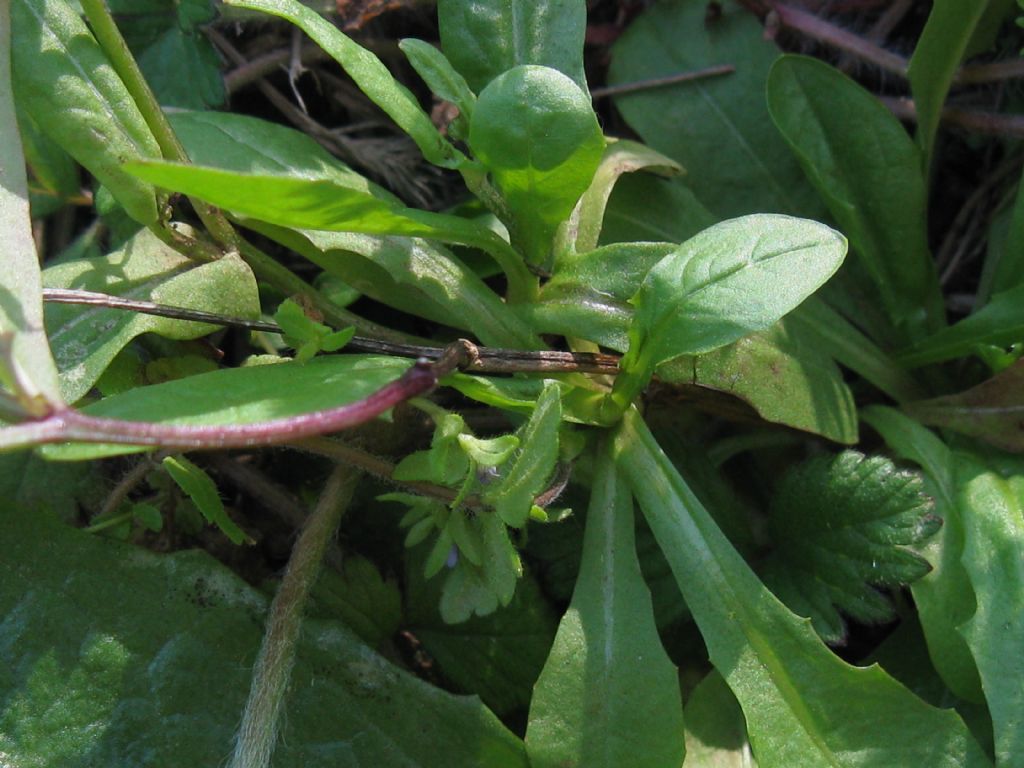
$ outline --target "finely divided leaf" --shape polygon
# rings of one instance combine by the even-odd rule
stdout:
[[[873,587],[894,587],[916,581],[931,569],[926,560],[905,547],[919,544],[937,531],[942,522],[931,513],[932,501],[923,494],[921,476],[905,470],[898,470],[888,459],[847,451],[834,457],[817,457],[791,469],[780,482],[771,503],[770,526],[776,549],[765,565],[765,582],[796,614],[809,616],[816,630],[827,642],[841,642],[845,637],[845,624],[839,610],[860,622],[881,622],[894,617],[891,602]]]
[[[534,768],[577,766],[589,768],[617,768],[628,765],[638,768],[679,768],[683,755],[682,705],[677,671],[662,647],[655,625],[650,593],[642,575],[635,547],[633,513],[629,492],[607,449],[603,449],[595,470],[595,483],[588,513],[580,568],[570,606],[563,617],[550,654],[536,686],[530,708],[526,747]]]

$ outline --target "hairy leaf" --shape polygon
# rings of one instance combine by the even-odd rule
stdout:
[[[96,177],[113,195],[135,221],[153,225],[158,219],[156,193],[152,185],[126,173],[122,167],[126,161],[161,157],[159,148],[140,112],[85,24],[69,3],[54,0],[13,0],[11,7],[12,39],[11,57],[18,100],[44,131]]]
[[[989,765],[988,760],[955,712],[933,708],[919,699],[877,667],[855,668],[838,659],[820,641],[809,625],[790,612],[770,594],[718,529],[708,513],[658,447],[637,413],[630,409],[615,433],[615,449],[621,466],[686,599],[704,639],[712,661],[741,703],[757,762],[764,768],[804,765],[857,766],[923,765],[956,767]]]
[[[215,483],[205,471],[183,456],[166,456],[162,462],[164,468],[175,482],[188,496],[207,520],[218,528],[236,545],[254,542],[227,514]]]
[[[655,626],[650,594],[642,576],[635,549],[632,507],[629,491],[606,448],[597,463],[584,540],[582,560],[571,603],[560,624],[553,646],[531,701],[526,743],[532,766],[614,768],[623,765],[677,768],[683,759],[682,706],[677,671],[663,649]]]
[[[871,93],[826,63],[806,57],[786,55],[773,66],[768,82],[768,104],[771,116],[851,244],[851,248],[866,269],[901,340],[912,341],[943,326],[944,312],[937,277],[926,239],[926,193],[920,153],[897,119]]]
[[[765,565],[765,582],[795,613],[810,617],[817,632],[829,643],[843,642],[847,631],[840,611],[865,624],[893,619],[893,605],[873,587],[893,587],[914,582],[932,570],[927,561],[906,547],[919,544],[936,532],[942,521],[932,513],[933,502],[923,494],[921,476],[898,468],[883,457],[867,457],[853,450],[831,457],[817,457],[792,468],[781,479],[771,503],[770,528],[776,549]]]
[[[198,264],[175,251],[144,229],[119,249],[101,258],[76,260],[44,270],[43,282],[46,287],[96,291],[128,299],[143,300],[249,319],[259,317],[259,299],[255,280],[247,265],[238,256],[229,256],[208,264]],[[61,391],[68,402],[75,402],[91,389],[120,351],[138,335],[151,332],[170,339],[195,339],[218,330],[219,326],[100,307],[63,304],[47,304],[46,320],[55,357],[59,366]]]
[[[438,0],[438,17],[442,47],[446,56],[464,77],[474,91],[481,92],[495,77],[520,65],[542,65],[558,70],[572,79],[582,89],[587,89],[583,65],[583,48],[586,23],[586,6],[583,0]]]

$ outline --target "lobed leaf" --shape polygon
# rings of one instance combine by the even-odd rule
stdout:
[[[773,121],[788,142],[812,184],[816,188],[870,276],[883,305],[901,340],[914,341],[944,325],[944,311],[937,276],[927,243],[925,214],[927,198],[920,153],[896,118],[871,93],[826,63],[803,56],[784,56],[772,68],[767,85],[768,107]]]
[[[12,38],[11,59],[18,101],[44,131],[107,188],[135,221],[148,225],[156,224],[158,217],[156,192],[152,185],[126,173],[122,167],[125,162],[161,157],[159,147],[134,102],[85,24],[69,3],[56,0],[13,0],[11,7]]]
[[[465,78],[474,91],[480,92],[494,79],[506,71],[522,65],[543,65],[557,70],[568,76],[583,90],[587,88],[583,64],[583,50],[586,25],[586,7],[583,0],[438,0],[438,18],[442,47],[446,57]]]
[[[616,457],[670,565],[707,646],[711,660],[741,703],[757,763],[764,768],[804,765],[859,766],[923,765],[956,767],[989,765],[988,760],[956,713],[927,705],[877,667],[855,668],[838,659],[821,643],[807,622],[799,620],[768,592],[727,540],[654,441],[637,413],[630,409],[614,433]]]
[[[562,619],[553,646],[534,690],[525,740],[532,766],[581,766],[605,768],[624,766],[678,768],[683,757],[682,705],[677,672],[661,644],[654,621],[651,599],[635,550],[632,503],[623,477],[619,474],[608,449],[604,447],[595,467],[595,482],[587,516],[582,559],[571,603]]]
[[[876,623],[893,619],[893,606],[875,587],[894,587],[915,582],[932,569],[927,561],[906,547],[920,544],[938,530],[942,521],[932,513],[933,502],[923,494],[921,476],[899,469],[884,457],[867,457],[857,451],[846,451],[834,457],[816,457],[793,467],[782,477],[771,501],[770,530],[776,548],[765,564],[764,581],[796,614],[810,617],[815,630],[830,644],[845,641],[846,627],[839,610],[862,623]]]

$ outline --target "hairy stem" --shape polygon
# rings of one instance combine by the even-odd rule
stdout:
[[[280,718],[295,657],[303,613],[313,586],[319,573],[324,554],[351,499],[358,473],[346,467],[337,467],[331,475],[317,505],[304,526],[294,547],[283,579],[270,607],[264,638],[255,666],[253,679],[230,768],[268,768],[277,739]]]

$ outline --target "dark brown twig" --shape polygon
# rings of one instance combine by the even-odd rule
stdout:
[[[734,73],[736,68],[732,65],[717,65],[704,69],[644,80],[591,89],[591,96],[594,101],[602,98],[655,89],[719,76]]]

